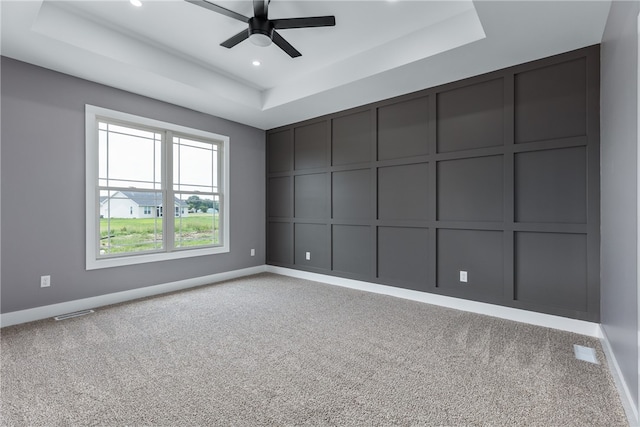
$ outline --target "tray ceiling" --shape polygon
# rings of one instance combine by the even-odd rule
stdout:
[[[231,49],[221,48],[220,43],[245,28],[243,23],[179,0],[143,0],[142,7],[134,7],[127,1],[5,1],[1,1],[2,37],[2,55],[261,128],[266,129],[399,95],[600,42],[610,5],[610,1],[402,1],[355,1],[271,0],[269,18],[336,15],[336,27],[280,30],[281,34],[303,54],[294,60],[275,46],[259,47],[245,41]],[[251,1],[217,1],[221,6],[247,16],[253,16]]]

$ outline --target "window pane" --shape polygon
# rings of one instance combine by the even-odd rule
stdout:
[[[99,160],[99,169],[98,173],[101,180],[106,182],[99,185],[106,185],[107,169],[107,152],[107,143],[108,137],[106,131],[100,130],[99,133],[99,152],[98,156]]]
[[[174,137],[174,189],[178,191],[193,191],[214,192],[214,172],[217,173],[217,156],[214,161],[214,153],[217,153],[217,146],[214,144],[196,141],[178,137]]]
[[[101,256],[159,250],[163,248],[162,239],[163,224],[162,219],[162,192],[123,191],[103,190],[100,194],[100,249],[99,253]]]
[[[108,124],[109,131],[99,130],[99,173],[100,185],[110,186],[155,189],[159,189],[161,182],[161,134],[138,129],[116,125]]]
[[[156,159],[155,149],[153,141],[119,134],[110,134],[108,146],[108,179],[134,183],[135,181],[142,182],[153,183],[156,179],[155,163]],[[116,184],[118,185],[125,186],[124,184]],[[134,187],[138,185],[133,184]]]
[[[220,201],[219,196],[211,195],[176,193],[175,206],[176,217],[175,218],[175,247],[180,248],[197,246],[216,245],[221,243],[219,225],[220,213]]]
[[[221,239],[219,227],[220,213],[220,200],[218,195],[211,193],[217,193],[218,171],[218,144],[193,140],[188,138],[173,137],[174,160],[174,188],[176,195],[176,206],[174,227],[175,231],[174,242],[176,248],[217,245],[221,244]]]
[[[213,192],[219,192],[219,167],[218,158],[219,154],[217,149],[213,151],[213,188]]]
[[[155,167],[154,184],[153,189],[162,189],[162,138],[160,134],[156,134],[155,147]]]

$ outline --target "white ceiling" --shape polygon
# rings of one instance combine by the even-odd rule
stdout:
[[[280,30],[280,34],[303,54],[294,60],[274,45],[263,48],[244,41],[230,50],[218,45],[245,27],[241,22],[180,0],[143,0],[143,6],[137,9],[126,0],[97,1],[1,0],[1,54],[9,57],[264,129],[275,127],[453,81],[601,42],[611,1],[492,1],[360,0],[354,1],[272,0],[269,9],[270,19],[335,14],[336,27]],[[246,0],[210,1],[249,17],[253,14],[251,2]],[[261,67],[251,65],[252,60],[261,60]]]

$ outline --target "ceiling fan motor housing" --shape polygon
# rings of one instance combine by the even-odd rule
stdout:
[[[259,46],[268,46],[272,41],[274,29],[273,24],[269,20],[265,19],[261,19],[256,17],[249,18],[249,29],[248,27],[249,38],[251,42]]]

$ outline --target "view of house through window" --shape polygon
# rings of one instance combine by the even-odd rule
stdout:
[[[98,173],[96,185],[99,196],[99,246],[97,258],[156,252],[167,252],[187,248],[216,246],[222,244],[221,227],[221,143],[190,136],[178,135],[169,130],[148,128],[144,126],[97,118],[98,142]],[[162,215],[166,211],[174,215]]]
[[[173,136],[172,140],[173,150],[173,190],[180,205],[176,204],[175,209],[174,244],[176,248],[215,244],[220,242],[219,227],[220,197],[219,180],[219,164],[218,145],[200,141],[190,138]]]

